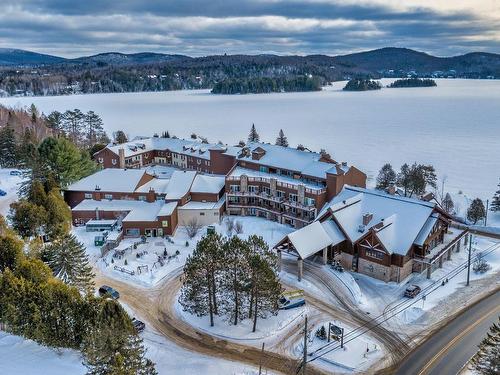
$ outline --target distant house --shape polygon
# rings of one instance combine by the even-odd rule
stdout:
[[[325,264],[330,260],[340,261],[345,269],[364,274],[385,281],[401,282],[413,272],[427,271],[428,278],[435,268],[442,266],[443,261],[449,259],[453,250],[460,247],[460,241],[466,232],[450,228],[451,218],[435,204],[416,199],[404,198],[375,190],[346,186],[323,209],[313,223],[286,236],[275,246],[280,255],[284,252],[296,256],[299,263],[299,280],[302,276],[302,262],[306,259],[319,255]]]

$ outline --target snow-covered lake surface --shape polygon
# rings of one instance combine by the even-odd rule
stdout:
[[[314,150],[325,148],[339,161],[347,161],[359,167],[373,178],[384,162],[391,162],[397,169],[402,163],[415,161],[434,164],[440,177],[447,176],[445,189],[454,193],[460,190],[472,196],[491,198],[498,182],[500,167],[500,80],[438,80],[438,88],[418,88],[384,89],[374,92],[341,92],[344,82],[338,82],[320,92],[230,96],[212,95],[207,90],[147,93],[85,95],[50,97],[2,98],[0,103],[11,106],[24,106],[34,103],[44,112],[77,108],[85,111],[94,110],[102,116],[108,131],[122,129],[130,135],[148,135],[166,130],[180,137],[187,137],[193,132],[206,136],[211,141],[221,140],[230,143],[245,139],[251,124],[255,123],[263,141],[273,142],[280,128],[284,130],[291,145],[303,144]],[[383,80],[384,86],[392,80]]]

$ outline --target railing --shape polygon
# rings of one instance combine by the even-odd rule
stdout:
[[[231,191],[227,193],[228,196],[249,197],[253,197],[263,199],[297,208],[303,210],[312,211],[316,209],[314,205],[310,205],[310,206],[296,202],[287,200],[281,197],[274,197],[265,193],[243,192],[233,192]]]
[[[287,188],[290,189],[297,190],[298,186],[302,184],[305,185],[301,180],[297,180],[297,183],[277,181],[277,187]],[[305,187],[305,192],[311,194],[316,195],[320,195],[327,192],[326,187],[321,187],[315,188]],[[248,182],[263,182],[269,184],[271,183],[271,178],[263,177],[247,177]],[[228,181],[241,181],[241,176],[227,176],[226,179]]]

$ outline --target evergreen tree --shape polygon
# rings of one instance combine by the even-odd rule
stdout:
[[[489,331],[486,336],[479,345],[479,350],[475,356],[471,360],[473,369],[482,375],[498,375],[500,372],[500,317],[499,319],[499,323],[495,323],[491,326]]]
[[[17,233],[25,238],[35,237],[44,233],[44,228],[47,221],[47,213],[44,207],[39,206],[24,199],[18,201],[11,204],[11,212],[10,219],[12,223],[12,226]]]
[[[288,147],[289,144],[288,143],[287,137],[285,136],[283,131],[284,130],[280,129],[279,134],[276,140],[276,145],[284,147]]]
[[[61,112],[57,111],[53,111],[48,115],[46,119],[46,123],[49,128],[53,130],[56,135],[64,133],[63,132],[63,115]]]
[[[85,125],[85,134],[87,146],[89,147],[97,143],[109,143],[109,139],[104,131],[103,122],[100,116],[93,111],[90,111],[85,114],[83,118]]]
[[[500,211],[500,182],[498,185],[498,189],[495,193],[492,200],[490,208],[491,211],[496,212]]]
[[[392,184],[396,182],[396,174],[391,165],[391,164],[387,163],[381,168],[377,177],[376,184],[376,189],[384,190],[390,186]]]
[[[248,137],[248,142],[260,142],[260,137],[256,130],[255,126],[256,125],[252,124],[251,130]]]
[[[119,130],[114,133],[114,141],[119,144],[122,144],[128,142],[127,136],[125,134],[122,130]]]
[[[485,206],[480,198],[475,198],[471,203],[467,211],[467,219],[473,223],[474,224],[475,224],[479,221],[485,218],[486,214]]]
[[[58,237],[68,233],[71,228],[71,221],[72,219],[71,210],[64,200],[60,192],[57,188],[53,188],[48,192],[45,207],[44,205],[47,215],[46,232],[53,238]]]
[[[454,213],[454,203],[449,193],[446,193],[446,194],[442,202],[442,207],[447,213],[452,214]]]
[[[428,186],[436,188],[437,177],[433,166],[429,165],[424,165],[415,163],[410,166],[405,163],[401,167],[396,179],[397,185],[403,188],[405,196],[411,197],[414,195],[420,195],[425,193]]]
[[[38,148],[39,154],[48,172],[51,172],[62,188],[89,175],[96,170],[96,165],[90,158],[87,152],[79,150],[76,146],[66,139],[62,138],[54,138],[50,137],[45,139]]]
[[[65,111],[62,117],[62,127],[66,135],[71,141],[74,145],[82,145],[83,124],[85,116],[79,109]]]
[[[73,234],[67,234],[55,240],[42,251],[42,258],[49,266],[52,270],[55,276],[67,284],[74,286],[82,292],[89,292],[94,288],[93,279],[94,275],[85,251],[85,246],[79,242]]]
[[[6,168],[10,168],[14,167],[18,165],[17,150],[17,144],[14,129],[9,125],[8,125],[0,129],[0,166]]]
[[[184,268],[184,278],[179,301],[185,310],[198,316],[210,315],[210,325],[214,326],[214,315],[218,314],[219,304],[218,297],[221,278],[221,271],[224,266],[221,261],[223,244],[222,237],[218,234],[214,233],[203,237],[198,243],[192,254],[187,259]]]
[[[248,244],[236,236],[232,236],[224,245],[224,261],[225,269],[223,283],[225,307],[223,311],[227,311],[235,326],[245,317],[242,311],[246,302],[246,288],[248,284],[247,274],[246,259],[248,258],[249,248]]]
[[[0,238],[0,273],[4,271],[7,268],[14,270],[21,260],[23,255],[23,243],[14,236],[10,235],[2,235]]]

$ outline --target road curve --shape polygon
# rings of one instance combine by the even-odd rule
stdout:
[[[262,353],[260,349],[255,347],[222,339],[196,329],[178,317],[174,308],[174,302],[181,284],[180,277],[182,273],[181,268],[172,273],[153,288],[143,288],[105,276],[97,269],[95,281],[98,285],[105,284],[117,289],[120,293],[120,300],[122,300],[135,311],[139,312],[142,319],[170,341],[187,350],[228,360],[247,363],[258,367],[261,360],[265,369],[269,369],[274,372],[286,374],[295,374],[298,365],[298,361],[285,355],[269,351]],[[326,372],[314,366],[308,366],[306,373],[310,375],[326,375]]]
[[[468,308],[436,332],[403,359],[393,374],[400,375],[456,375],[467,362],[477,351],[477,346],[484,337],[492,324],[497,321],[500,314],[500,288],[497,291]]]

